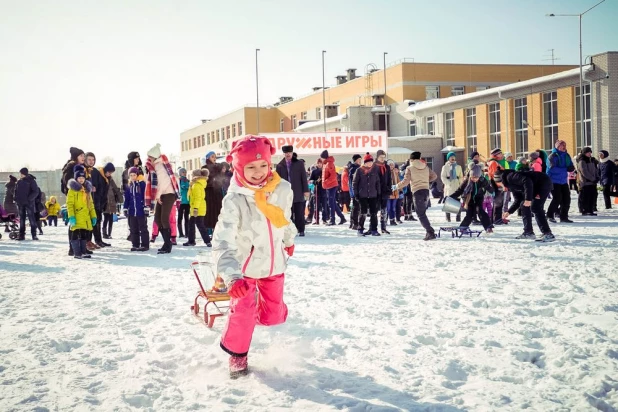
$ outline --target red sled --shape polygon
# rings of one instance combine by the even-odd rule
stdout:
[[[202,319],[208,328],[212,328],[216,318],[224,316],[229,311],[229,303],[230,297],[224,284],[221,278],[215,275],[209,262],[192,262],[190,266],[195,276],[200,288],[192,306],[191,310],[196,316],[200,317],[200,304],[198,300],[202,299],[206,300],[203,310],[204,314]],[[198,270],[199,266],[206,267],[212,277],[213,285],[211,289],[207,291],[204,287],[199,275]],[[211,305],[211,313],[208,312],[208,305]]]

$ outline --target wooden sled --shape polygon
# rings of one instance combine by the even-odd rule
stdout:
[[[440,239],[442,231],[451,233],[452,238],[460,238],[467,235],[470,237],[473,237],[473,235],[477,235],[474,237],[479,237],[483,231],[472,230],[468,227],[452,226],[450,227],[440,227],[437,237]]]
[[[211,290],[207,291],[204,287],[198,272],[200,265],[206,265],[212,277],[213,284],[217,282],[217,277],[214,273],[209,263],[203,262],[192,262],[190,266],[200,287],[200,289],[194,301],[194,305],[191,306],[191,311],[197,316],[199,316],[200,310],[200,303],[197,301],[201,299],[206,299],[203,310],[204,314],[203,319],[208,328],[212,328],[216,318],[224,316],[228,312],[230,296],[227,292],[219,292]],[[208,306],[211,305],[211,313],[208,312]]]

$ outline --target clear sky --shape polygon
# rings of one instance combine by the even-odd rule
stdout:
[[[335,76],[354,66],[360,74],[369,62],[382,66],[382,52],[388,51],[387,63],[407,57],[426,62],[543,64],[553,47],[560,64],[578,64],[578,18],[545,18],[546,13],[581,13],[599,0],[303,0],[54,0],[0,0],[0,170],[16,170],[26,165],[35,170],[61,167],[69,156],[70,145],[94,152],[99,160],[110,156],[118,166],[123,164],[129,151],[145,152],[157,142],[162,144],[164,153],[179,153],[179,133],[199,124],[200,119],[214,117],[255,101],[255,48],[260,48],[260,103],[274,103],[279,96],[299,96],[308,93],[313,86],[321,85],[321,50],[326,50],[326,83],[333,84]],[[583,18],[584,56],[618,49],[618,0],[607,0]]]

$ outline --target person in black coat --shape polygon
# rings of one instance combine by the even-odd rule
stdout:
[[[494,181],[498,184],[503,186],[513,193],[519,193],[523,194],[522,216],[524,228],[524,233],[516,238],[518,239],[534,239],[549,242],[555,240],[548,223],[544,208],[545,203],[552,189],[552,182],[550,177],[544,173],[531,171],[519,172],[508,169],[494,174]],[[537,224],[542,233],[540,238],[536,239],[532,225],[532,214],[533,212]],[[503,213],[503,218],[507,219],[510,214],[509,211]]]
[[[74,178],[74,167],[77,165],[84,165],[85,161],[85,155],[84,151],[80,149],[75,147],[70,147],[70,158],[65,164],[62,169],[61,186],[61,192],[66,195],[68,192],[68,181]]]
[[[354,194],[353,183],[354,176],[355,174],[361,166],[362,160],[362,155],[356,154],[352,156],[352,161],[348,168],[348,176],[349,180],[348,183],[350,190],[350,195],[352,204],[350,216],[351,223],[350,228],[354,230],[358,230],[358,222],[360,211],[360,205],[357,199]]]
[[[5,185],[5,190],[4,207],[6,214],[14,214],[18,216],[19,212],[14,200],[15,196],[15,191],[17,182],[17,178],[13,175],[9,175],[9,181]],[[8,226],[6,226],[6,231],[9,232]]]
[[[374,168],[373,158],[368,152],[363,159],[363,166],[355,172],[352,186],[355,199],[360,203],[360,211],[358,227],[358,236],[363,236],[370,234],[373,236],[380,236],[377,230],[377,212],[380,204],[382,183],[378,168]],[[370,214],[370,226],[369,231],[364,232],[364,225],[368,210]]]
[[[609,157],[609,153],[605,150],[601,150],[599,154],[600,162],[598,168],[599,168],[600,182],[603,188],[603,195],[606,209],[612,209],[611,200],[612,188],[615,184],[615,175],[616,167]]]
[[[122,187],[121,191],[125,191],[128,187],[129,181],[130,180],[129,175],[129,168],[136,167],[138,171],[138,176],[144,176],[144,171],[143,166],[139,152],[133,151],[128,154],[125,163],[123,172],[122,177]]]
[[[382,150],[377,150],[377,158],[374,164],[374,168],[378,170],[380,178],[381,194],[379,201],[379,205],[381,216],[380,220],[381,226],[381,232],[387,234],[391,234],[386,228],[386,224],[388,219],[387,208],[388,201],[392,193],[391,187],[392,185],[392,177],[391,172],[386,162],[386,152]]]
[[[480,217],[483,226],[487,233],[493,233],[493,226],[489,217],[483,206],[484,197],[487,192],[494,193],[494,188],[488,180],[484,176],[480,166],[474,164],[470,169],[468,174],[458,189],[449,196],[455,199],[459,199],[462,195],[464,198],[464,207],[466,210],[466,214],[460,225],[462,227],[469,227],[476,215]]]
[[[93,188],[93,200],[94,206],[97,216],[96,224],[93,228],[93,235],[97,246],[102,247],[112,246],[110,244],[103,242],[101,231],[102,215],[107,207],[108,200],[109,178],[115,171],[115,167],[112,163],[108,163],[102,168],[93,168],[91,172],[91,181]]]
[[[293,152],[293,146],[288,145],[281,147],[285,157],[276,165],[276,171],[279,176],[290,183],[292,188],[293,194],[292,217],[300,237],[304,236],[305,228],[305,204],[309,197],[309,191],[306,172],[305,173],[304,165]]]
[[[28,218],[30,225],[32,237],[32,240],[38,240],[37,235],[37,223],[35,217],[35,199],[40,195],[40,190],[34,178],[29,173],[28,168],[22,168],[20,171],[20,179],[17,181],[15,191],[15,202],[18,208],[20,219],[20,228],[18,240],[25,240],[25,232],[26,218]]]

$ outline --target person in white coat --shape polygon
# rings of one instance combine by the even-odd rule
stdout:
[[[442,167],[441,178],[444,185],[444,196],[446,197],[457,191],[464,179],[463,172],[461,166],[457,164],[456,156],[454,152],[449,152],[447,155],[447,163]],[[446,212],[446,218],[448,222],[451,222],[451,214]],[[461,217],[461,211],[456,216],[456,221],[460,223]]]
[[[293,255],[295,238],[297,231],[291,219],[291,210],[294,196],[290,183],[271,170],[271,155],[276,152],[267,137],[248,136],[236,142],[226,160],[233,165],[234,172],[214,232],[213,243],[213,260],[217,274],[226,282],[231,299],[229,316],[220,343],[221,348],[230,355],[229,364],[231,378],[235,379],[248,373],[247,357],[253,332],[256,324],[267,326],[284,323],[289,310],[283,300],[284,275],[288,257]]]

